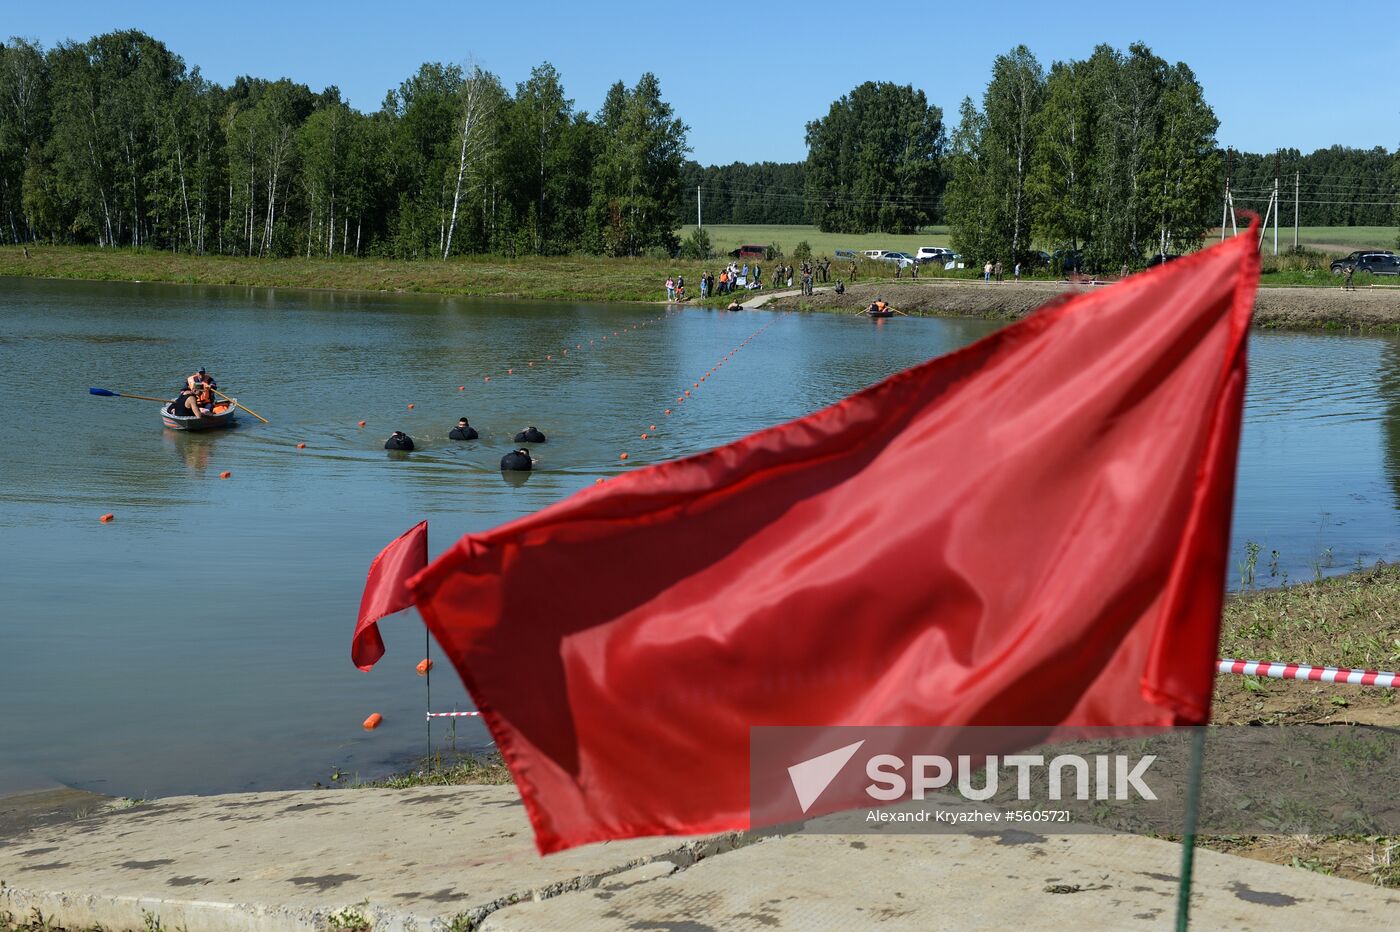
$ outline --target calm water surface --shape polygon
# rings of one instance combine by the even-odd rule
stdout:
[[[619,470],[619,451],[638,465],[696,452],[818,408],[897,370],[972,341],[996,326],[985,322],[726,313],[628,306],[472,301],[439,298],[0,280],[0,639],[0,792],[61,782],[105,792],[139,796],[308,785],[337,771],[371,776],[404,764],[424,748],[424,683],[412,669],[423,653],[423,629],[411,612],[383,624],[389,654],[371,674],[359,673],[348,661],[349,638],[368,561],[388,540],[422,518],[430,518],[433,556],[460,537],[536,510]],[[1400,555],[1400,343],[1393,339],[1256,333],[1233,537],[1241,563],[1247,541],[1258,542],[1260,580],[1302,579]],[[163,396],[199,365],[271,422],[203,436],[163,431],[153,403],[88,396],[89,385]],[[550,437],[526,482],[507,482],[497,467],[515,430],[535,423]],[[471,707],[462,686],[444,664],[432,681],[434,708]],[[771,324],[683,405],[674,398],[753,332]],[[418,452],[389,455],[381,443],[394,428],[413,435]],[[483,435],[476,443],[452,443],[445,434],[465,414]],[[473,721],[457,729],[463,743],[485,743],[484,731]],[[371,735],[358,726],[371,710],[385,714],[385,725]],[[638,439],[655,422],[657,437]]]

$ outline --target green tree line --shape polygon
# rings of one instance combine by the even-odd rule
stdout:
[[[1089,267],[1117,269],[1120,264],[1139,266],[1147,254],[1193,249],[1207,229],[1219,222],[1221,164],[1215,138],[1218,123],[1192,71],[1182,62],[1172,66],[1139,43],[1124,52],[1100,45],[1087,60],[1055,63],[1047,73],[1024,45],[996,59],[981,105],[964,100],[948,157],[947,213],[955,248],[974,258],[1025,261],[1036,242],[1082,253]]]
[[[140,31],[121,31],[45,49],[20,39],[0,46],[0,242],[44,241],[259,256],[377,254],[416,259],[474,252],[555,254],[582,251],[620,255],[675,250],[673,223],[687,147],[687,129],[664,99],[656,76],[644,73],[632,87],[616,82],[595,115],[576,110],[553,66],[542,64],[512,90],[480,68],[428,62],[388,94],[379,110],[365,114],[347,105],[333,86],[318,93],[294,81],[241,77],[227,88],[209,81],[160,42]]]
[[[1263,154],[1227,151],[1222,172],[1228,177],[1238,207],[1247,207],[1263,214],[1277,174],[1282,207],[1281,222],[1292,224],[1296,202],[1299,223],[1304,226],[1385,226],[1400,221],[1397,192],[1400,188],[1400,153],[1392,153],[1382,147],[1364,149],[1334,146],[1305,154],[1296,149],[1285,149],[1273,154]]]

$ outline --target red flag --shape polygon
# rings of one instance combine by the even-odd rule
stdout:
[[[423,521],[394,540],[377,555],[369,569],[352,640],[351,658],[360,671],[369,671],[386,651],[376,623],[384,617],[409,607],[414,601],[408,586],[409,580],[427,565],[427,522]]]
[[[1247,234],[1113,286],[1060,301],[960,351],[907,370],[823,410],[701,455],[638,471],[490,532],[465,537],[411,583],[420,612],[468,687],[517,782],[543,852],[619,837],[708,832],[748,828],[749,728],[773,725],[1165,725],[1208,719],[1245,380],[1245,343],[1259,263]]]

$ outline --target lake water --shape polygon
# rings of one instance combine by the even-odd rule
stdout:
[[[538,509],[621,469],[693,453],[816,409],[897,370],[972,341],[996,327],[988,322],[932,319],[876,322],[838,315],[788,316],[645,307],[165,286],[0,280],[0,700],[0,792],[61,783],[135,796],[307,786],[336,772],[373,776],[407,764],[425,747],[422,627],[411,612],[384,623],[387,658],[369,675],[354,670],[347,653],[365,570],[380,546],[422,518],[430,518],[433,556],[460,537]],[[1389,338],[1255,333],[1233,547],[1242,563],[1247,540],[1259,543],[1259,582],[1305,579],[1400,555],[1400,341]],[[89,385],[163,397],[200,364],[270,423],[195,436],[163,430],[154,403],[87,395]],[[497,466],[516,429],[535,423],[550,437],[525,482],[507,482]],[[471,707],[456,676],[442,663],[432,681],[434,708]],[[386,454],[382,440],[396,428],[414,436],[417,453]],[[451,443],[446,433],[463,414],[482,432],[479,442]],[[758,335],[697,391],[692,383],[756,331]],[[463,745],[486,742],[478,722],[457,726]],[[367,734],[359,722],[376,710],[386,724]]]

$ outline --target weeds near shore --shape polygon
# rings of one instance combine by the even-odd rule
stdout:
[[[513,782],[508,770],[499,753],[494,750],[486,754],[445,758],[440,754],[424,759],[412,770],[379,780],[354,783],[351,788],[381,788],[398,789],[429,786],[476,785],[505,785]]]

